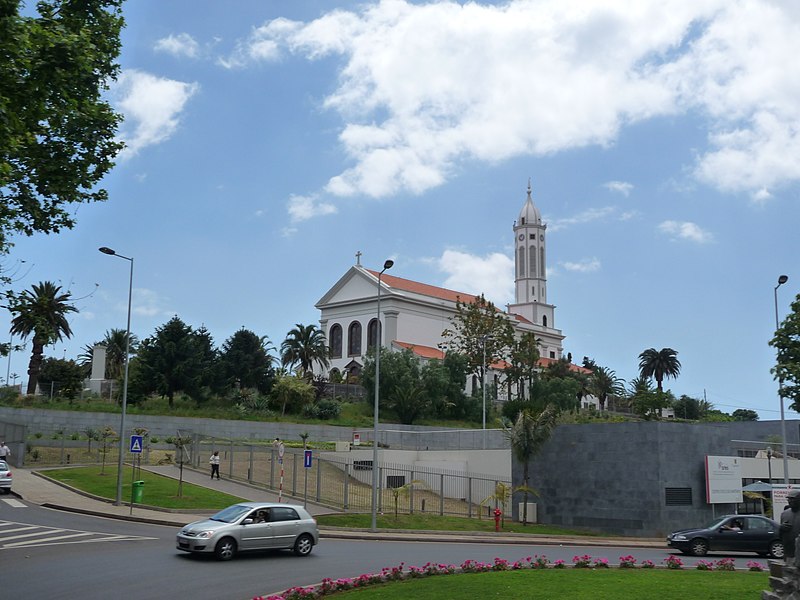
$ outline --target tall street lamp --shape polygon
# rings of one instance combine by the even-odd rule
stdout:
[[[773,450],[771,446],[769,446],[766,450],[766,452],[768,460],[768,471],[769,483],[771,487],[772,485],[771,461],[771,460],[773,456]]]
[[[783,388],[783,383],[782,378],[779,378],[779,389],[780,411],[781,428],[784,480],[784,484],[788,485],[789,481],[786,430],[784,407]],[[774,288],[775,322],[776,334],[779,327],[777,292],[778,288],[789,280],[787,275],[780,275],[777,284]]]
[[[125,260],[129,261],[130,265],[127,316],[126,340],[122,405],[119,438],[119,449],[116,496],[115,505],[122,505],[122,485],[125,444],[124,436],[126,415],[128,385],[130,342],[131,333],[130,332],[131,312],[133,269],[134,259],[117,253],[113,249],[106,247],[102,247],[98,250],[105,254],[118,257]]]
[[[379,415],[379,395],[380,373],[381,337],[382,331],[380,319],[381,281],[382,274],[393,266],[394,262],[388,258],[384,264],[383,269],[378,273],[377,292],[377,311],[376,334],[375,379],[374,402],[373,458],[372,465],[372,496],[371,527],[372,531],[377,531],[377,510],[378,488],[378,437]]]

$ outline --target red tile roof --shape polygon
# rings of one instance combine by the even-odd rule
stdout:
[[[445,355],[443,351],[437,348],[403,342],[402,342],[396,340],[392,343],[402,348],[411,350],[415,354],[422,358],[443,360]]]
[[[463,303],[472,303],[477,300],[477,296],[470,294],[447,289],[397,277],[384,273],[381,277],[381,281],[385,283],[390,287],[419,294],[447,300],[454,302],[459,301]],[[380,272],[367,269],[366,270],[377,278]]]

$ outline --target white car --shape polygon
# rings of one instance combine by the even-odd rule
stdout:
[[[229,507],[204,520],[193,522],[183,527],[177,536],[176,545],[177,549],[192,553],[213,553],[218,560],[231,560],[239,551],[273,549],[292,549],[297,556],[307,556],[319,541],[319,532],[315,519],[301,506],[278,503],[252,502],[244,502]]]
[[[7,494],[11,492],[12,482],[12,473],[8,464],[4,461],[0,460],[0,491]]]

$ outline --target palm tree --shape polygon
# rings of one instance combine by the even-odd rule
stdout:
[[[556,424],[558,409],[550,403],[542,412],[535,413],[528,409],[520,411],[515,421],[505,429],[505,435],[510,443],[513,455],[523,466],[523,484],[516,490],[524,493],[523,515],[523,525],[527,524],[527,514],[528,494],[533,491],[529,486],[529,464],[533,457],[538,454],[542,447],[549,438]]]
[[[308,325],[296,324],[295,328],[289,331],[286,338],[281,345],[281,360],[283,365],[291,367],[298,366],[304,377],[308,377],[312,373],[314,363],[319,363],[322,367],[326,367],[330,364],[328,359],[329,353],[324,334],[316,325]]]
[[[677,378],[680,372],[681,364],[677,357],[677,352],[670,348],[664,348],[658,352],[655,348],[650,348],[643,351],[639,356],[639,368],[641,377],[646,378],[655,377],[658,392],[663,392],[662,382],[664,378]]]
[[[604,411],[606,401],[609,395],[619,396],[625,393],[624,380],[616,376],[615,371],[605,367],[600,366],[595,369],[590,378],[589,388],[592,394],[597,397],[600,405],[600,410]]]
[[[33,334],[33,347],[28,369],[29,377],[27,391],[28,396],[35,393],[42,364],[44,347],[72,336],[72,332],[67,319],[67,314],[79,310],[70,304],[71,292],[61,292],[61,287],[49,281],[33,285],[31,290],[26,290],[13,300],[9,308],[13,316],[10,330],[13,335],[19,335],[24,339]]]

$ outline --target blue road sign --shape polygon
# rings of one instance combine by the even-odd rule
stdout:
[[[130,446],[129,451],[132,453],[141,453],[143,446],[143,436],[139,435],[131,435],[130,442]]]
[[[312,450],[305,450],[304,453],[304,467],[309,469],[312,465]]]

